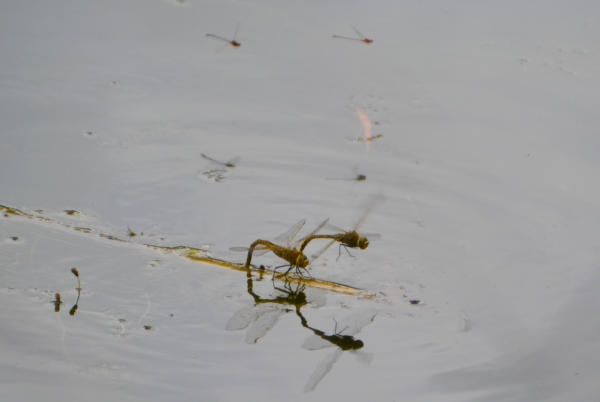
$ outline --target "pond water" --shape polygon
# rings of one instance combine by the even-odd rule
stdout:
[[[355,2],[344,4],[173,0],[76,2],[27,0],[0,5],[0,49],[4,55],[0,78],[0,204],[24,213],[0,215],[0,350],[0,392],[4,400],[239,400],[396,400],[429,401],[589,400],[599,393],[597,351],[600,347],[598,247],[600,192],[599,102],[598,5],[508,1],[497,5],[455,1],[439,3]],[[271,241],[301,219],[307,219],[300,238],[328,218],[332,224],[348,231],[364,216],[360,231],[377,234],[366,249],[340,249],[334,244],[307,268],[315,282],[285,281],[192,258],[175,251],[180,247],[233,264],[243,264],[246,255],[229,250],[262,239]],[[272,253],[254,256],[252,263],[271,269],[283,263]],[[318,252],[327,242],[317,238],[306,247],[307,257]],[[346,294],[316,283],[338,283],[358,290]],[[373,43],[331,37],[335,35],[360,38],[355,28]],[[240,42],[239,48],[206,33]]]

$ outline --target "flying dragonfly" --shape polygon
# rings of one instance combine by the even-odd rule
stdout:
[[[234,168],[240,159],[242,157],[235,157],[230,159],[226,162],[221,162],[209,157],[202,153],[200,155],[206,159],[207,159],[213,162],[230,168]]]
[[[303,276],[300,269],[305,269],[310,263],[308,259],[298,247],[302,239],[294,243],[295,237],[304,225],[306,220],[302,219],[293,226],[288,231],[274,239],[273,242],[259,239],[252,243],[249,248],[243,247],[233,247],[229,250],[236,251],[248,251],[248,256],[244,267],[249,268],[251,263],[252,255],[261,255],[267,252],[272,251],[275,255],[289,263],[273,268],[273,280],[278,268],[289,267],[284,276],[286,277],[291,270],[295,268],[298,276]],[[328,218],[307,236],[308,237],[312,236],[328,223]]]
[[[313,391],[318,384],[331,369],[334,363],[338,361],[344,351],[348,351],[358,354],[357,350],[363,348],[364,342],[353,337],[360,332],[362,328],[372,322],[379,312],[375,310],[368,310],[363,312],[353,314],[336,323],[333,335],[328,335],[324,332],[309,326],[306,320],[298,310],[297,313],[301,320],[303,326],[314,332],[314,334],[307,338],[302,347],[309,350],[316,350],[331,347],[338,347],[335,351],[326,356],[324,360],[320,362],[308,381],[304,389],[304,394]],[[358,356],[359,360],[368,364],[372,361],[374,355],[363,352]]]
[[[358,172],[358,165],[355,165],[352,170],[355,175],[356,173],[356,177],[352,178],[326,178],[326,180],[332,180],[351,181],[365,181],[366,179],[366,175],[359,173]]]
[[[347,37],[343,36],[333,35],[333,38],[344,39],[361,41],[367,44],[369,44],[373,43],[373,40],[367,38],[358,31],[355,27],[351,25],[352,28],[356,33],[359,37],[360,38],[355,38]]]
[[[322,254],[335,242],[340,242],[338,260],[341,255],[341,248],[344,247],[349,255],[353,257],[348,250],[348,248],[354,248],[365,249],[369,246],[370,242],[381,238],[380,234],[368,233],[357,233],[362,226],[374,208],[384,200],[381,194],[373,199],[366,206],[365,211],[352,230],[346,231],[330,224],[326,223],[324,226],[331,230],[338,232],[337,234],[321,235],[316,234],[307,236],[300,245],[300,251],[303,251],[310,241],[314,239],[332,239],[323,249],[312,255],[313,260],[317,258]]]
[[[305,285],[297,284],[295,288],[288,282],[286,281],[283,288],[275,286],[273,281],[273,287],[278,293],[277,295],[267,298],[260,296],[253,291],[253,281],[250,277],[248,280],[248,293],[255,299],[255,304],[238,310],[228,322],[225,329],[229,331],[241,330],[251,325],[250,329],[247,331],[245,341],[249,344],[255,343],[276,325],[282,315],[293,310],[289,309],[288,306],[294,306],[297,312],[305,305],[310,303],[317,307],[323,306],[326,302],[326,298],[323,290],[310,288],[306,289]]]
[[[234,39],[237,35],[240,25],[241,24],[237,24],[235,32],[233,38],[233,40],[229,40],[219,36],[212,34],[206,34],[206,36],[215,38],[229,43],[233,46],[235,47],[239,47],[242,45]]]

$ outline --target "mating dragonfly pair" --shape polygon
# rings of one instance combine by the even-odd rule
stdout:
[[[284,275],[286,277],[291,270],[295,268],[296,275],[303,277],[302,268],[310,276],[306,268],[311,262],[303,252],[306,247],[313,239],[326,239],[330,240],[326,246],[316,253],[311,255],[313,261],[326,251],[333,243],[340,242],[338,260],[341,255],[341,248],[344,247],[349,254],[348,248],[359,249],[366,249],[369,245],[369,240],[377,240],[381,235],[375,234],[358,233],[358,231],[366,219],[367,213],[359,221],[351,231],[345,231],[329,224],[327,219],[308,235],[298,241],[294,241],[297,235],[307,221],[303,218],[285,233],[270,241],[260,239],[255,241],[248,247],[233,247],[229,250],[238,251],[248,251],[245,267],[249,268],[253,255],[261,255],[271,251],[277,256],[287,262],[286,264],[273,268],[273,279],[275,276],[276,270],[284,267],[288,268]],[[325,227],[336,232],[336,234],[316,234]]]

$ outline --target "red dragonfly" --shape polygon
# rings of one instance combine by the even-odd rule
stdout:
[[[207,34],[205,35],[211,37],[230,43],[232,46],[237,47],[241,46],[241,43],[237,42],[235,39],[237,35],[239,28],[239,23],[236,27],[235,34],[234,32],[233,40],[229,40],[219,36],[212,34]]]
[[[355,27],[351,25],[351,26],[356,33],[359,37],[360,38],[355,38],[347,37],[343,36],[333,35],[333,38],[337,38],[344,39],[361,41],[367,44],[369,44],[373,43],[373,40],[367,38],[358,31]]]

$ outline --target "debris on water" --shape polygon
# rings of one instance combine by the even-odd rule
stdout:
[[[207,179],[217,182],[222,182],[225,178],[226,170],[222,169],[212,169],[214,170],[205,171],[201,173],[201,176],[199,174],[199,178],[203,178],[202,176]]]

